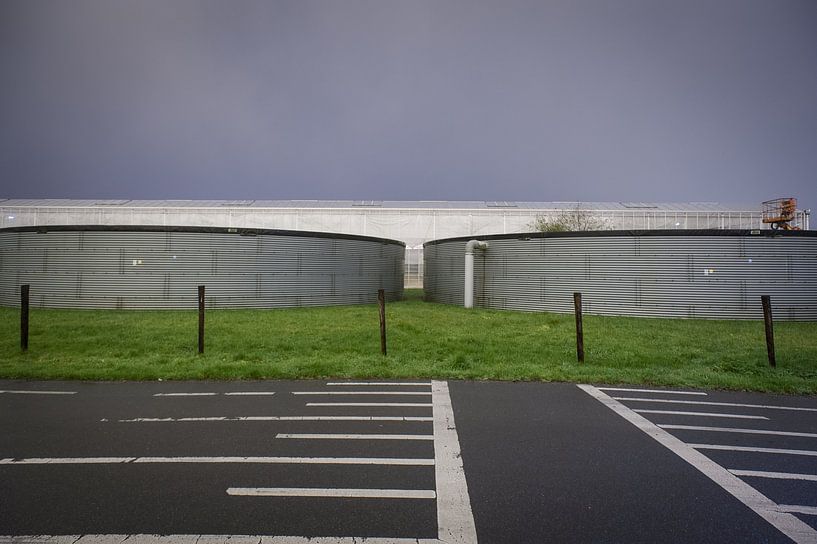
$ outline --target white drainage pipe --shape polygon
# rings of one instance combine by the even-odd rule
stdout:
[[[488,243],[477,240],[472,240],[466,243],[465,254],[465,264],[464,303],[464,308],[473,308],[474,304],[474,249],[480,249],[484,250],[488,247]]]

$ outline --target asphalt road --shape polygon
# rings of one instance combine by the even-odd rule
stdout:
[[[684,393],[583,388],[570,384],[417,381],[415,385],[335,385],[320,381],[94,383],[0,381],[0,535],[273,535],[297,537],[339,537],[340,544],[366,536],[370,542],[474,542],[487,543],[604,542],[817,542],[817,398],[695,391]],[[752,489],[773,505],[744,504]],[[697,467],[683,455],[704,457],[711,466]],[[772,509],[781,528],[763,519]],[[745,486],[727,492],[730,477]]]

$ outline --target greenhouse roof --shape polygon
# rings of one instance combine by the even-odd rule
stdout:
[[[710,202],[571,202],[545,201],[405,201],[361,200],[122,200],[100,199],[0,199],[0,207],[12,207],[109,208],[113,207],[130,208],[308,208],[351,209],[441,209],[546,210],[553,209],[614,210],[690,211],[713,212],[740,211],[759,211],[760,204],[739,205]]]

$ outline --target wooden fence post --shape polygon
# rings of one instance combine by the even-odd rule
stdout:
[[[205,314],[205,285],[198,285],[198,307],[199,311],[198,330],[198,354],[204,354],[204,336]]]
[[[25,284],[20,286],[21,290],[20,330],[21,348],[23,351],[27,351],[29,342],[29,304],[30,284]]]
[[[582,301],[580,292],[573,292],[576,329],[577,355],[578,362],[582,363],[585,360],[583,334],[582,313]]]
[[[769,295],[762,295],[761,299],[764,317],[766,343],[769,362],[771,367],[776,367],[775,352],[773,328],[773,322],[771,304]]]
[[[382,355],[387,355],[386,332],[385,296],[385,292],[384,289],[378,289],[378,296],[379,314],[380,322],[380,329],[381,351]]]

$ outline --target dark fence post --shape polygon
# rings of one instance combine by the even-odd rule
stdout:
[[[198,285],[198,307],[199,311],[198,332],[198,354],[204,354],[204,335],[205,313],[205,285]]]
[[[20,324],[21,340],[21,347],[24,351],[28,350],[29,330],[29,304],[30,284],[25,284],[20,286],[21,290],[21,311],[20,316],[21,320]]]
[[[770,299],[770,295],[762,295],[761,298],[763,309],[765,329],[767,352],[770,366],[776,367],[773,327],[773,320]]]
[[[579,363],[584,362],[584,347],[583,336],[582,313],[582,307],[581,292],[573,292],[574,303],[574,307],[576,326],[577,356]]]
[[[385,292],[384,289],[378,289],[378,296],[379,314],[380,322],[380,329],[381,351],[382,355],[387,355],[386,332],[385,296]]]

